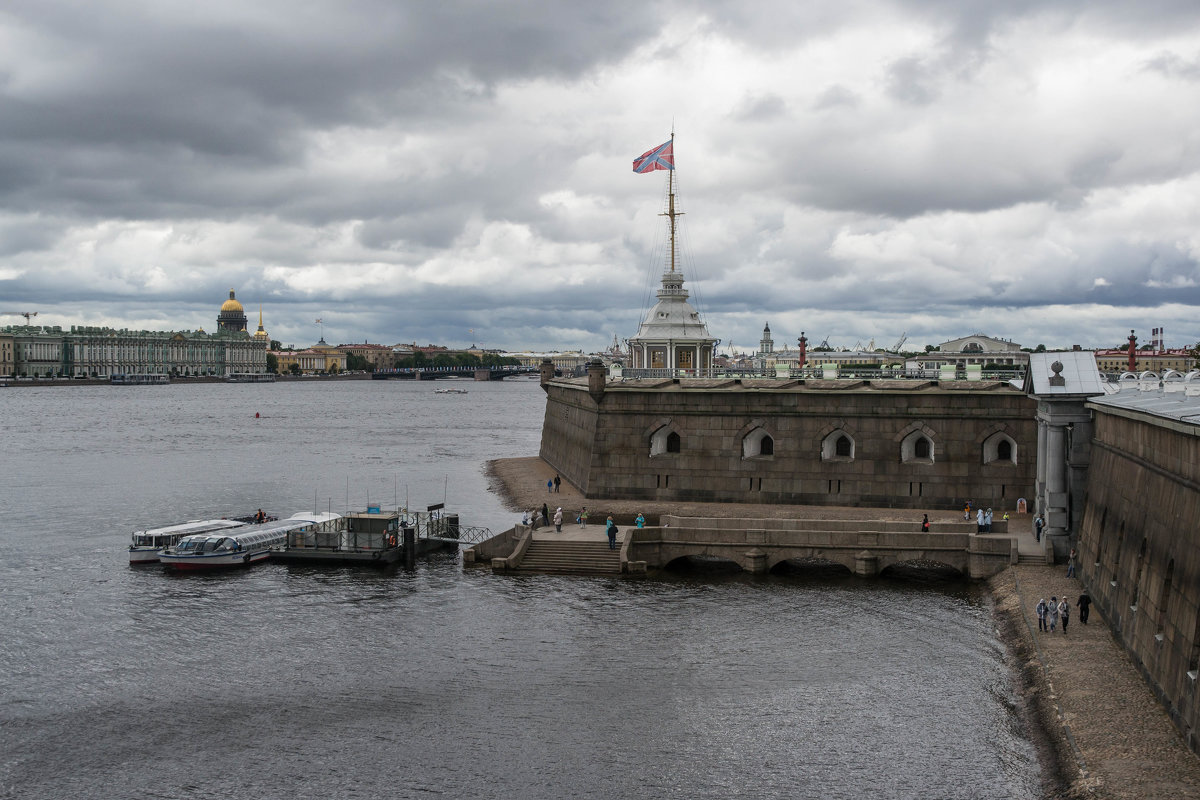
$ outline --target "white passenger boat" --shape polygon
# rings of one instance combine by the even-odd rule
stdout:
[[[147,564],[159,562],[158,552],[177,543],[184,536],[210,533],[219,534],[245,526],[249,520],[235,519],[215,519],[211,520],[197,520],[156,528],[135,531],[132,535],[132,541],[129,547],[129,564]]]
[[[184,536],[177,543],[158,552],[159,561],[169,568],[177,570],[190,570],[220,568],[249,565],[267,559],[273,549],[281,548],[286,544],[289,533],[308,529],[319,530],[335,523],[342,515],[334,513],[300,512],[287,519],[246,526],[226,532],[221,531]]]

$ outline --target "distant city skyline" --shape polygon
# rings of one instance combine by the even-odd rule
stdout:
[[[872,0],[831,8],[782,3],[648,3],[471,5],[316,0],[301,14],[278,0],[185,7],[16,0],[0,17],[0,265],[0,312],[38,311],[36,322],[152,329],[215,329],[215,309],[232,286],[252,320],[261,305],[270,337],[299,347],[325,340],[395,343],[419,339],[463,347],[601,350],[636,333],[665,267],[664,172],[634,174],[632,159],[667,140],[674,127],[686,285],[722,351],[754,351],[765,322],[791,347],[802,330],[814,342],[893,344],[904,333],[912,350],[977,331],[1026,345],[1112,347],[1136,328],[1141,342],[1163,326],[1169,348],[1200,341],[1200,103],[1200,5],[1168,1],[1038,4]]]

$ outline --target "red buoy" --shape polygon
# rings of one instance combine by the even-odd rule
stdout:
[[[256,419],[260,418],[260,414],[257,412],[256,411],[255,417]]]

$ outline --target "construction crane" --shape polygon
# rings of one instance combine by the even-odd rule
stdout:
[[[899,339],[893,347],[891,352],[899,353],[901,348],[907,339],[907,333],[903,332]]]
[[[12,311],[8,312],[0,312],[0,315],[5,316],[24,316],[28,325],[31,318],[37,316],[39,312],[15,312]]]

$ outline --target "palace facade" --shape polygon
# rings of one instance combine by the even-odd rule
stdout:
[[[233,373],[265,373],[268,342],[260,314],[259,335],[252,337],[246,331],[244,310],[230,291],[230,298],[222,307],[221,316],[231,327],[222,327],[213,335],[202,331],[160,331],[117,329],[93,326],[10,326],[0,330],[0,373],[21,377],[105,378],[122,374],[141,374],[179,376],[227,376]],[[9,346],[11,350],[11,359],[5,355]]]

